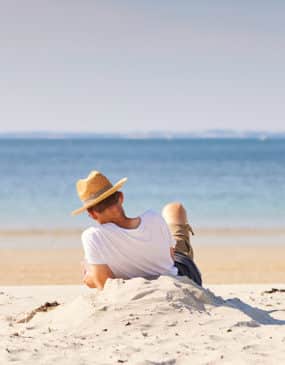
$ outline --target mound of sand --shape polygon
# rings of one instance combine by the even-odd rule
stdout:
[[[14,315],[8,317],[4,312],[1,320],[3,352],[0,348],[0,364],[16,362],[27,365],[38,363],[48,365],[52,363],[77,365],[84,364],[113,365],[119,363],[135,365],[158,365],[217,364],[222,362],[234,364],[251,363],[272,364],[271,354],[274,353],[274,363],[284,363],[285,324],[283,291],[265,294],[258,289],[249,286],[246,302],[236,297],[224,300],[206,289],[195,285],[190,279],[162,276],[154,280],[139,278],[128,280],[113,279],[108,281],[103,291],[91,290],[78,291],[73,297],[62,295],[69,290],[67,286],[61,288],[61,296],[54,285],[46,289],[45,302],[36,303],[36,292],[30,297],[27,290],[24,297],[19,296],[19,288],[5,289],[2,296],[2,307]],[[235,294],[240,297],[241,291],[240,286],[235,286]],[[29,310],[22,312],[29,302]]]
[[[202,312],[207,310],[207,306],[216,306],[220,305],[224,302],[221,297],[216,297],[212,292],[197,285],[189,279],[185,277],[181,278],[176,278],[169,276],[161,276],[154,280],[149,280],[142,278],[136,278],[129,280],[118,279],[108,280],[103,291],[94,289],[92,293],[80,296],[69,303],[63,305],[47,313],[39,313],[30,320],[30,325],[37,326],[42,326],[46,325],[50,328],[59,329],[76,329],[80,326],[89,327],[91,321],[98,326],[100,322],[108,321],[118,313],[127,316],[133,313],[137,316],[143,315],[143,313],[150,313],[154,315],[158,313],[164,314],[187,310],[191,312],[195,311]]]

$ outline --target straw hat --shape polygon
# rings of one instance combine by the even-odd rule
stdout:
[[[114,185],[112,185],[108,178],[98,171],[95,170],[90,172],[89,176],[87,178],[78,180],[76,185],[77,191],[79,197],[83,203],[82,207],[71,212],[72,215],[76,215],[81,213],[92,206],[97,204],[112,194],[120,189],[127,180],[126,176],[120,180]]]

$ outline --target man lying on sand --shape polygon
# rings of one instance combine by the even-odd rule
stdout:
[[[198,284],[202,285],[200,273],[193,261],[193,252],[190,242],[189,232],[194,233],[187,221],[187,215],[182,203],[169,203],[163,208],[162,216],[152,210],[148,210],[139,216],[134,218],[127,217],[123,207],[124,196],[120,189],[128,178],[123,178],[114,185],[99,171],[92,171],[87,178],[77,181],[77,193],[83,203],[82,207],[71,213],[75,215],[87,211],[90,217],[99,223],[85,230],[82,235],[82,241],[86,260],[90,267],[84,278],[84,282],[88,287],[102,289],[108,278],[120,278],[127,279],[135,277],[142,277],[149,278],[161,275],[186,275]]]

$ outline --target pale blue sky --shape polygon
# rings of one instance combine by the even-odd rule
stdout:
[[[198,1],[136,0],[123,1],[67,0],[0,0],[0,95],[1,99],[0,118],[0,132],[21,130],[26,131],[38,130],[111,132],[163,130],[176,131],[187,131],[219,128],[246,129],[285,130],[285,70],[285,0]]]

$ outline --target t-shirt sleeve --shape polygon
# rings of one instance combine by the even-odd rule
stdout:
[[[166,222],[164,218],[160,215],[162,231],[164,236],[168,243],[169,247],[175,247],[176,243],[176,242],[171,233],[167,223]]]
[[[96,231],[92,231],[88,230],[83,232],[81,238],[83,246],[85,258],[88,263],[91,264],[106,264],[106,263],[101,254],[99,244],[100,246],[100,241],[96,234]]]

